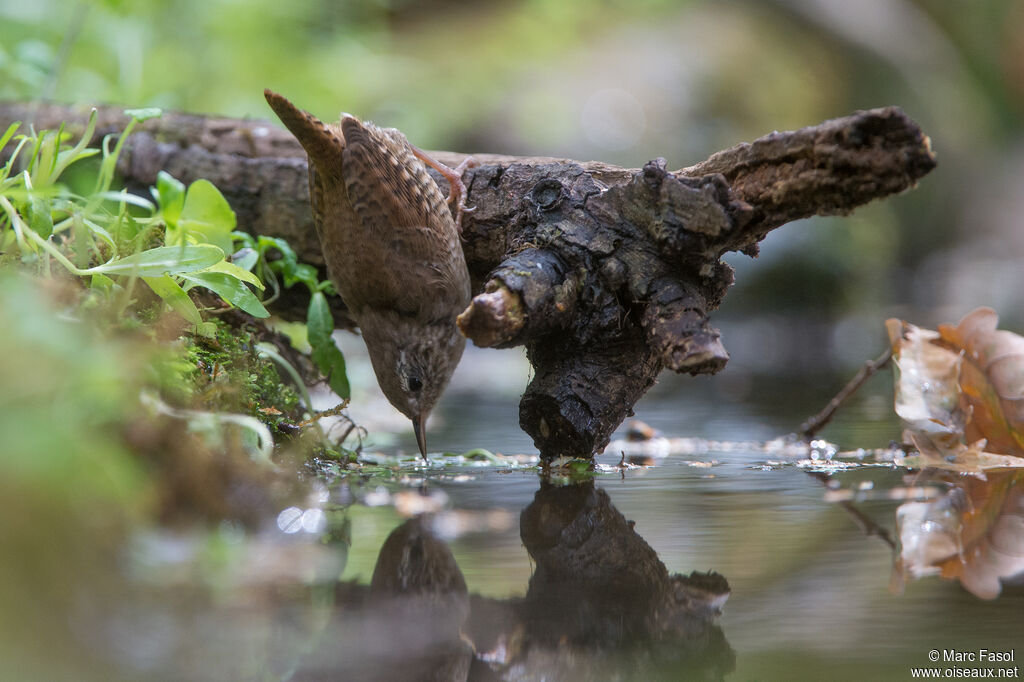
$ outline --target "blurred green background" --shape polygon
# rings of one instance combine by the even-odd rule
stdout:
[[[758,262],[734,255],[738,283],[715,318],[733,355],[732,372],[834,368],[855,365],[881,348],[883,319],[894,314],[928,325],[954,320],[977,305],[993,305],[1012,329],[1024,325],[1024,291],[1018,265],[1024,249],[1020,215],[1024,210],[1024,3],[1008,0],[869,0],[853,3],[837,0],[584,2],[580,0],[463,3],[448,1],[206,0],[73,2],[69,0],[0,0],[0,97],[160,107],[198,113],[268,118],[262,88],[274,88],[323,118],[345,110],[403,130],[414,143],[427,148],[600,159],[635,168],[660,155],[678,169],[720,149],[770,132],[813,124],[863,108],[899,104],[930,134],[941,165],[913,193],[863,208],[848,218],[812,219],[783,229],[767,238]]]
[[[844,373],[882,350],[884,318],[897,315],[925,326],[954,321],[979,304],[997,308],[1005,327],[1024,332],[1024,3],[1017,0],[513,1],[141,0],[0,0],[0,99],[159,107],[196,113],[270,119],[261,91],[270,86],[324,119],[344,110],[402,130],[422,148],[599,159],[634,168],[659,155],[679,169],[733,144],[871,107],[899,105],[929,133],[940,164],[914,192],[862,208],[850,217],[802,220],[769,235],[757,260],[732,254],[738,282],[713,317],[733,358],[724,372],[712,378],[663,377],[636,412],[669,435],[768,439],[793,428],[835,393],[832,372]],[[228,631],[214,616],[195,629],[188,603],[177,622],[159,609],[134,608],[118,567],[121,532],[151,502],[135,462],[111,440],[108,421],[139,392],[130,367],[113,387],[108,380],[132,356],[117,346],[100,350],[62,326],[48,334],[67,344],[39,345],[31,312],[0,307],[0,381],[6,390],[0,413],[0,454],[9,456],[0,490],[9,507],[0,531],[8,562],[0,562],[0,612],[0,649],[23,652],[25,670],[45,661],[54,675],[24,674],[10,679],[88,679],[82,660],[102,659],[92,677],[108,680],[108,659],[127,658],[136,679],[180,657],[164,633]],[[835,553],[816,534],[845,527],[847,540],[861,535],[833,505],[823,525],[819,484],[792,470],[777,477],[734,463],[712,481],[691,473],[687,489],[656,473],[623,481],[615,496],[672,570],[719,569],[737,586],[727,631],[738,651],[774,644],[776,619],[796,606],[806,626],[777,635],[788,646],[833,634],[836,650],[848,650],[847,634],[860,627],[861,642],[893,647],[923,624],[927,639],[911,653],[920,657],[948,624],[957,636],[986,624],[1016,637],[1018,600],[1000,612],[1006,624],[977,609],[967,618],[938,609],[952,599],[944,584],[933,583],[897,605],[903,617],[882,617],[893,602],[883,592],[889,552],[862,551],[859,543]],[[509,356],[468,352],[447,396],[448,419],[435,427],[436,441],[454,450],[482,447],[509,452],[532,451],[518,427],[515,403],[526,378],[522,363],[477,365],[474,360]],[[530,570],[513,521],[503,531],[472,534],[455,547],[472,589],[502,595],[521,592]],[[218,588],[232,587],[248,557],[213,560],[242,550],[231,525],[196,550],[163,544],[168,573],[198,556]],[[837,439],[854,446],[882,444],[899,435],[891,410],[891,383],[883,379]],[[532,476],[483,478],[452,505],[519,511],[537,484]],[[350,577],[366,578],[392,520],[389,511],[357,507]],[[6,283],[0,303],[25,300],[26,310],[56,315],[23,284]],[[292,568],[306,565],[272,544],[265,554]],[[101,461],[122,461],[123,470],[96,466],[83,452]],[[20,393],[27,385],[46,388],[33,402]],[[21,444],[9,434],[50,437]],[[375,383],[364,361],[362,386]],[[10,469],[12,451],[27,468]],[[208,602],[190,593],[200,614]],[[505,392],[488,403],[478,394]],[[61,627],[76,633],[61,644]],[[791,659],[790,680],[803,660]],[[349,375],[361,381],[354,358]],[[956,608],[977,608],[961,597]]]

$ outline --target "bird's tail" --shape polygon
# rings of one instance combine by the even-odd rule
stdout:
[[[299,141],[318,170],[321,174],[328,175],[336,169],[340,170],[345,141],[337,130],[326,124],[311,114],[299,109],[285,97],[266,88],[264,94],[268,103],[283,123]]]

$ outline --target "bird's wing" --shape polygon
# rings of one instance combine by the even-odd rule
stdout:
[[[349,201],[366,238],[359,247],[362,252],[360,259],[369,266],[372,262],[383,271],[372,286],[368,283],[353,283],[361,291],[361,299],[372,305],[392,308],[408,314],[433,317],[435,311],[446,310],[465,299],[468,285],[458,234],[443,195],[421,161],[415,157],[400,133],[390,133],[347,116],[342,123],[345,140],[343,159],[345,185]]]
[[[308,169],[308,180],[313,222],[318,235],[322,239],[323,230],[324,208],[324,192],[322,184],[314,163],[310,162]]]
[[[427,172],[425,166],[412,152],[403,136],[395,131],[384,131],[371,124],[363,124],[353,117],[347,117],[341,122],[346,145],[343,155],[345,183],[352,206],[364,224],[382,232],[398,231],[407,227],[425,227],[436,230],[443,234],[455,231],[454,224],[441,191]]]

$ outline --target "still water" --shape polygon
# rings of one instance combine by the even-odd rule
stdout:
[[[414,460],[347,472],[327,464],[307,477],[313,491],[303,503],[281,510],[255,533],[226,523],[212,537],[164,530],[141,534],[106,587],[83,588],[67,621],[98,672],[62,671],[65,679],[272,680],[908,680],[916,668],[935,667],[938,676],[1017,675],[1024,648],[1024,589],[1014,576],[1024,570],[1024,496],[1019,473],[990,473],[984,478],[902,468],[856,448],[884,448],[901,433],[891,410],[891,375],[878,375],[821,435],[845,454],[822,445],[815,455],[779,439],[824,405],[844,380],[665,377],[636,408],[636,415],[659,433],[644,446],[662,449],[649,466],[618,466],[631,444],[621,441],[610,446],[592,475],[544,477],[534,465],[532,443],[517,427],[517,394],[524,378],[499,366],[475,367],[471,358],[445,398],[428,436],[432,451],[460,452],[482,447],[511,457],[494,464],[437,456],[428,467]],[[366,457],[416,452],[409,428],[399,423],[394,440],[365,443]],[[978,661],[982,649],[1014,660]]]
[[[345,499],[364,500],[349,507],[352,536],[344,578],[369,583],[385,536],[406,521],[410,490],[437,510],[426,525],[451,551],[471,596],[464,632],[501,679],[627,679],[843,680],[912,679],[912,668],[937,667],[939,676],[1015,675],[1024,647],[1024,588],[1011,577],[1024,569],[1024,503],[1018,474],[989,473],[984,479],[934,471],[908,471],[859,452],[835,457],[849,468],[814,467],[776,440],[822,406],[841,382],[825,386],[776,379],[717,385],[714,379],[665,378],[637,408],[637,416],[669,438],[690,437],[713,442],[682,441],[682,450],[646,467],[617,469],[624,443],[597,458],[605,473],[577,485],[545,483],[534,469],[456,467],[410,472],[405,480],[367,490],[351,478],[340,484]],[[525,434],[493,423],[514,424],[516,401],[457,390],[445,402],[444,424],[430,436],[455,452],[489,442],[505,442],[504,452],[532,452]],[[891,377],[884,373],[866,387],[823,435],[842,449],[883,448],[901,433],[891,412]],[[674,596],[648,571],[649,551],[665,566]],[[947,573],[967,565],[965,584],[933,574],[944,559]],[[901,529],[907,547],[898,561]],[[413,451],[413,443],[401,441],[395,448]]]

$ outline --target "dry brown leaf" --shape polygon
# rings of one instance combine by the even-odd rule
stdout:
[[[970,415],[964,432],[967,443],[982,439],[987,441],[986,451],[1010,455],[1024,455],[1024,356],[1024,337],[1005,330],[997,330],[998,316],[991,308],[979,308],[966,315],[957,326],[941,325],[938,332],[943,340],[963,353],[960,374],[961,408]]]
[[[935,449],[948,449],[962,442],[962,436],[967,418],[960,405],[958,381],[961,363],[959,354],[939,344],[939,333],[900,320],[890,319],[886,324],[893,350],[893,360],[897,369],[895,387],[895,410],[911,433],[926,443],[935,443]]]
[[[895,409],[906,425],[905,438],[917,447],[923,464],[963,471],[978,471],[1001,467],[1024,467],[1024,373],[1024,337],[995,329],[999,317],[990,308],[980,308],[966,315],[957,326],[942,325],[938,332],[920,328],[905,321],[890,319],[886,324],[893,350],[893,358],[898,370],[895,388]],[[917,463],[908,458],[907,464]]]

